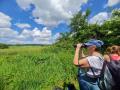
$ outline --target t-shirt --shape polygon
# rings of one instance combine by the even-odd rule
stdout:
[[[120,56],[111,55],[111,60],[120,60]]]
[[[92,69],[91,71],[91,69],[88,70],[87,75],[94,78],[94,75],[95,74],[97,76],[99,76],[101,72],[103,65],[104,60],[103,59],[101,56],[88,56],[87,59],[90,66]],[[92,70],[95,71],[93,72],[95,73],[93,74]]]

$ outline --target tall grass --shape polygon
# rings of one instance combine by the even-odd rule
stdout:
[[[43,47],[37,46],[13,46],[8,49],[3,49],[5,50],[0,49],[0,90],[53,90],[51,89],[55,86],[59,86],[62,87],[64,83],[66,83],[70,82],[75,84],[77,88],[76,73],[76,69],[72,63],[73,62],[74,50],[66,50],[52,46],[47,46]]]

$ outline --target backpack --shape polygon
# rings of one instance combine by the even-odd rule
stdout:
[[[120,90],[120,59],[119,61],[115,60],[113,61],[112,59],[110,62],[104,61],[103,66],[99,80],[98,84],[101,90]],[[110,58],[111,60],[111,57]]]
[[[108,62],[108,67],[112,75],[115,82],[115,85],[114,85],[112,90],[120,90],[120,60],[114,60],[114,62],[111,58],[111,56],[109,56],[111,60],[112,61]]]
[[[100,77],[98,79],[98,85],[101,90],[112,90],[112,88],[115,84],[115,82],[110,71],[108,67],[108,62],[106,61],[104,61],[103,66]]]

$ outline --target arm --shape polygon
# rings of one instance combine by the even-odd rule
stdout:
[[[74,60],[73,61],[74,65],[82,67],[89,67],[89,63],[88,62],[86,57],[85,59],[85,56],[82,50],[81,49],[82,44],[77,44],[77,47],[75,53]],[[80,55],[80,61],[79,58],[79,53]],[[83,59],[83,57],[84,57],[84,58]]]

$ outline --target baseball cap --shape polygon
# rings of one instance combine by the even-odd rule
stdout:
[[[92,39],[87,42],[83,44],[88,47],[91,46],[95,45],[96,47],[100,47],[105,43],[103,41],[95,39]]]

